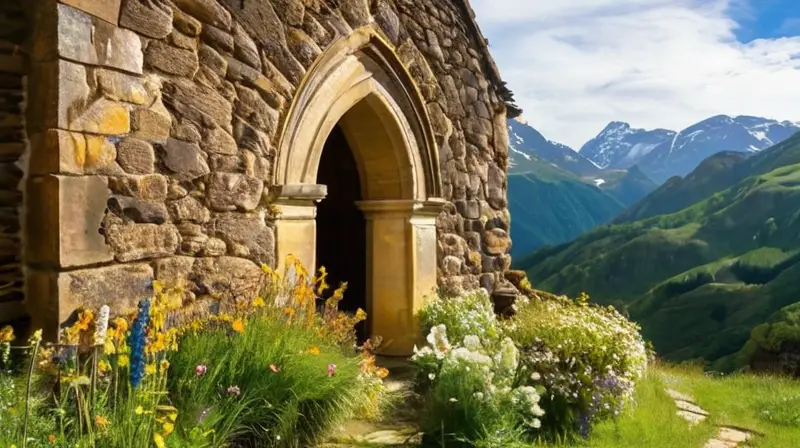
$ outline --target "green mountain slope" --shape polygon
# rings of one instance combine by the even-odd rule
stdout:
[[[750,337],[751,329],[800,299],[800,168],[800,138],[796,137],[749,159],[730,164],[727,169],[750,170],[750,176],[734,175],[722,168],[714,174],[720,179],[742,179],[674,213],[599,228],[568,244],[543,249],[520,261],[519,267],[526,270],[535,288],[573,295],[586,290],[595,300],[620,306],[642,323],[644,332],[662,355],[678,361],[700,357],[729,366],[742,360],[733,356]],[[710,180],[686,177],[686,184],[700,185]],[[666,193],[661,188],[643,201]]]
[[[621,173],[621,175],[615,178],[609,175],[604,176],[605,182],[599,186],[604,191],[616,199],[625,206],[632,206],[642,199],[648,194],[656,189],[659,186],[652,180],[637,166],[635,164],[627,170]]]
[[[511,254],[515,257],[527,254],[544,245],[561,243],[572,239],[600,225],[607,223],[615,216],[624,209],[624,205],[598,188],[582,181],[574,176],[547,163],[528,161],[529,171],[525,173],[510,174],[508,180],[508,191],[509,209],[512,217],[511,228],[513,243]]]
[[[673,177],[634,206],[628,209],[614,220],[614,223],[624,223],[644,219],[662,214],[673,213],[698,202],[719,191],[729,188],[749,176],[766,173],[779,167],[800,163],[800,151],[795,150],[800,141],[800,132],[781,143],[750,157],[740,152],[721,152],[707,158],[685,178]]]

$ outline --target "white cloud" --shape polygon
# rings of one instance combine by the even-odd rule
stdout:
[[[549,139],[565,143],[576,149],[599,132],[611,120],[627,121],[636,127],[681,129],[715,114],[745,114],[800,121],[800,37],[755,40],[744,44],[737,41],[734,33],[739,25],[732,17],[733,12],[747,13],[747,6],[736,0],[472,0],[479,24],[489,40],[491,50],[526,119]]]

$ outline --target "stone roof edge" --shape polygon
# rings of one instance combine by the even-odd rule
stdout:
[[[470,33],[475,40],[483,57],[487,74],[491,82],[496,88],[497,92],[504,101],[506,105],[508,118],[516,118],[522,114],[522,109],[516,105],[513,97],[513,93],[507,86],[506,82],[502,80],[499,70],[492,56],[488,47],[488,42],[481,32],[476,19],[476,15],[468,0],[454,0],[464,16]]]

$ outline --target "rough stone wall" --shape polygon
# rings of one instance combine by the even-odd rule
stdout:
[[[21,212],[23,197],[21,189],[24,170],[25,134],[22,108],[25,78],[27,71],[27,56],[24,50],[25,41],[29,31],[28,20],[20,2],[1,2],[0,7],[0,323],[14,321],[25,315],[22,300],[24,296],[22,263]]]
[[[400,18],[397,38],[393,40],[401,57],[420,86],[437,136],[445,197],[450,203],[437,221],[439,233],[440,285],[453,289],[472,289],[482,285],[491,292],[505,283],[501,273],[510,267],[509,215],[506,196],[507,144],[506,105],[496,92],[497,86],[490,84],[485,61],[474,36],[470,32],[461,0],[438,0],[416,1],[396,0],[393,10],[389,2],[376,2],[376,21],[386,30],[392,30],[393,16]]]
[[[43,321],[62,318],[73,306],[113,302],[118,311],[127,311],[146,294],[150,279],[189,278],[186,303],[203,296],[240,291],[260,272],[257,263],[275,264],[275,237],[268,199],[278,133],[305,72],[332,41],[374,21],[412,74],[427,104],[439,149],[445,196],[450,202],[438,220],[440,285],[454,290],[485,286],[490,290],[503,283],[502,272],[510,266],[506,188],[507,140],[505,104],[486,75],[487,66],[462,0],[66,0],[39,0],[36,10],[28,122],[31,145],[27,232],[38,237],[28,245],[30,304]]]

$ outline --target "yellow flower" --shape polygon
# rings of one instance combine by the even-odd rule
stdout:
[[[160,364],[160,368],[162,372],[166,372],[168,369],[170,365],[169,361],[165,359],[163,360],[162,360]]]
[[[232,329],[238,333],[242,334],[245,330],[245,326],[244,322],[240,319],[236,319],[232,324]]]
[[[125,367],[129,366],[129,357],[127,354],[123,354],[119,356],[118,361],[118,365],[121,367]]]
[[[164,438],[161,434],[156,432],[153,436],[154,442],[157,448],[165,448],[166,446],[164,439]]]
[[[102,374],[103,374],[110,370],[111,366],[109,362],[106,360],[100,360],[97,365],[98,371]]]
[[[134,412],[136,413],[134,414],[140,415],[144,413],[144,408],[140,405],[136,407]]]
[[[284,309],[284,314],[286,314],[290,318],[294,316],[296,312],[293,308],[289,307],[288,307]]]
[[[7,325],[0,329],[0,343],[8,342],[12,342],[15,338],[13,329],[11,326]]]
[[[265,306],[265,300],[261,297],[257,297],[253,300],[252,305],[252,307],[255,308],[261,308]]]
[[[102,429],[104,429],[110,425],[110,421],[104,416],[100,415],[96,415],[94,420],[96,425],[97,426]]]
[[[165,435],[167,435],[171,434],[174,430],[174,423],[168,422],[166,422],[162,425]]]
[[[156,368],[155,364],[150,363],[145,366],[145,373],[148,375],[154,375],[156,372]]]
[[[307,352],[310,354],[315,355],[319,355],[320,351],[319,347],[317,346],[311,346],[313,347],[309,348]]]

